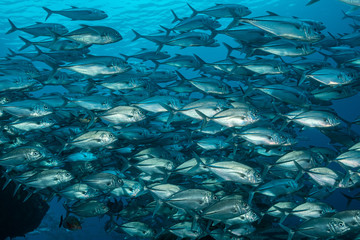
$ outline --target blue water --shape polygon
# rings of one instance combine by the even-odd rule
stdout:
[[[106,56],[116,56],[120,53],[128,55],[134,54],[142,48],[156,49],[156,45],[144,39],[140,39],[134,42],[130,41],[134,38],[133,29],[144,35],[154,33],[160,29],[159,24],[170,28],[173,17],[169,9],[174,10],[179,17],[189,16],[192,12],[185,3],[189,3],[196,9],[204,9],[218,3],[240,3],[249,7],[252,12],[251,17],[265,15],[268,10],[284,16],[296,16],[300,18],[308,18],[323,22],[327,26],[326,30],[334,34],[351,32],[352,30],[349,26],[353,21],[348,19],[342,20],[342,10],[347,11],[349,6],[336,0],[323,0],[309,7],[305,6],[308,1],[302,0],[251,0],[237,1],[233,0],[219,1],[200,0],[196,1],[182,1],[160,0],[154,1],[140,0],[136,1],[128,0],[118,1],[108,0],[86,1],[73,0],[69,1],[38,1],[34,0],[22,1],[6,1],[0,0],[0,13],[1,17],[0,22],[0,39],[1,45],[0,56],[6,56],[8,48],[18,49],[24,44],[17,36],[25,36],[31,39],[31,36],[19,31],[5,36],[5,32],[10,28],[7,19],[11,19],[18,27],[22,27],[45,20],[46,12],[41,8],[45,6],[56,11],[70,6],[98,8],[104,11],[110,16],[103,20],[94,22],[82,21],[73,21],[54,13],[46,22],[60,23],[66,26],[70,31],[75,29],[82,23],[94,24],[112,27],[120,32],[124,39],[119,42],[103,46],[91,46],[91,54]],[[27,235],[26,239],[32,240],[63,239],[85,239],[89,240],[108,239],[119,239],[119,235],[115,233],[104,233],[104,224],[108,219],[107,215],[103,219],[95,218],[84,219],[82,231],[70,232],[58,227],[60,216],[65,214],[62,204],[55,199],[50,203],[51,207],[37,232]],[[194,47],[183,49],[176,47],[164,46],[163,50],[167,51],[171,54],[179,53],[184,54],[196,53],[207,62],[212,62],[224,59],[226,55],[226,49],[222,45],[217,48]],[[349,121],[354,120],[356,116],[360,115],[360,94],[343,100],[334,101],[333,107],[340,116]],[[329,139],[316,130],[306,130],[303,134],[305,140],[301,140],[300,145],[329,146]],[[345,200],[340,194],[336,193],[326,200],[339,210],[345,209]],[[234,46],[234,40],[220,35],[215,38],[220,42],[225,41]],[[360,209],[359,203],[355,201],[348,208],[353,209]],[[184,70],[184,74],[189,77],[194,76],[193,72]],[[360,126],[353,126],[353,130],[360,133]],[[219,20],[225,27],[229,20]],[[137,61],[131,59],[129,63]],[[150,62],[144,64],[152,66]],[[26,50],[31,52],[32,47]],[[40,66],[38,62],[33,64]]]

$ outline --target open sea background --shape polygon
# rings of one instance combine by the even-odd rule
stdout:
[[[0,56],[5,57],[8,53],[8,48],[17,50],[24,44],[17,36],[23,36],[31,40],[31,36],[19,31],[6,35],[6,31],[11,28],[7,20],[11,19],[18,28],[44,21],[47,14],[41,7],[45,6],[53,10],[61,10],[71,6],[97,8],[106,12],[109,17],[99,21],[73,21],[60,15],[54,14],[46,21],[50,23],[60,23],[64,25],[71,31],[78,28],[79,24],[99,25],[112,27],[120,32],[124,39],[119,42],[102,46],[91,46],[90,53],[95,55],[110,56],[119,56],[119,53],[130,55],[138,52],[141,48],[156,49],[156,45],[144,39],[132,42],[134,35],[130,29],[134,29],[140,33],[145,35],[157,32],[160,28],[159,24],[169,28],[173,19],[170,9],[174,10],[179,17],[187,17],[192,13],[186,3],[190,4],[196,9],[200,10],[212,6],[216,3],[236,3],[246,5],[252,12],[251,17],[265,15],[268,10],[283,16],[294,16],[322,21],[328,28],[323,33],[330,32],[334,35],[353,31],[349,26],[353,21],[349,19],[342,20],[343,12],[349,10],[349,6],[337,0],[323,0],[311,6],[306,6],[307,0],[247,0],[237,1],[233,0],[213,1],[205,0],[190,1],[158,0],[154,1],[144,0],[134,1],[130,0],[116,1],[111,0],[83,1],[76,0],[66,1],[56,1],[52,0],[44,1],[30,0],[24,1],[0,0],[0,30]],[[68,232],[63,228],[58,228],[60,216],[66,214],[61,202],[57,202],[55,198],[50,204],[51,206],[38,231],[27,235],[25,239],[33,240],[68,239],[81,239],[94,240],[119,239],[119,235],[115,233],[104,233],[104,223],[108,220],[108,216],[101,218],[89,218],[84,220],[83,230],[75,232]],[[176,47],[164,46],[163,50],[167,51],[172,55],[176,53],[187,54],[195,53],[208,63],[224,59],[227,52],[225,47],[222,45],[216,48],[194,47],[183,49]],[[333,107],[340,116],[349,121],[353,121],[360,113],[360,93],[355,96],[342,100],[333,101]],[[299,146],[329,146],[329,139],[316,130],[306,130],[301,135],[305,138],[300,141]],[[325,201],[331,204],[338,210],[346,209],[346,199],[338,193],[335,193]],[[216,38],[219,43],[226,41],[229,45],[236,46],[234,40],[219,34]],[[360,203],[354,200],[348,209],[360,209]],[[196,76],[191,70],[184,70],[184,76],[189,77]],[[352,129],[360,134],[360,126],[354,125]],[[222,19],[220,22],[225,26],[231,21]],[[49,88],[44,91],[61,91],[62,89]],[[315,54],[310,57],[324,59],[321,55]],[[38,63],[33,63],[40,68],[49,68]],[[31,47],[23,52],[33,51]],[[146,63],[151,67],[153,63]]]

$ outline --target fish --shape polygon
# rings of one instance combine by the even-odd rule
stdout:
[[[180,209],[197,211],[202,210],[207,207],[211,205],[216,199],[216,198],[212,192],[206,190],[198,189],[185,189],[185,190],[177,192],[172,195],[163,201],[166,203],[170,205]]]
[[[83,59],[78,60],[66,65],[60,66],[55,70],[57,71],[63,69],[67,69],[75,72],[87,75],[93,77],[100,75],[113,75],[125,72],[130,70],[131,68],[123,59],[114,57],[102,56],[93,56],[95,57],[90,57]]]
[[[81,149],[88,149],[100,147],[109,145],[117,140],[116,136],[111,132],[107,130],[91,130],[81,134],[70,141],[67,145],[83,148]]]
[[[122,36],[119,32],[112,28],[104,26],[92,26],[84,24],[82,24],[80,28],[65,34],[57,34],[57,33],[53,31],[51,33],[56,36],[55,37],[56,40],[61,38],[65,38],[85,45],[90,45],[94,44],[103,45],[117,42],[121,40],[122,40]]]
[[[64,206],[68,213],[73,213],[78,216],[81,217],[94,217],[103,215],[109,211],[109,209],[105,204],[100,202],[96,200],[87,200],[89,201],[82,202],[78,202],[70,206],[64,204]]]
[[[22,31],[32,35],[35,37],[42,36],[52,36],[52,32],[59,35],[63,35],[67,33],[68,33],[68,29],[64,26],[60,24],[56,23],[45,23],[37,22],[36,24],[25,27],[20,28],[16,27],[14,23],[9,19],[8,20],[11,26],[11,27],[10,31],[9,29],[6,34],[9,34],[16,31]]]
[[[73,216],[69,216],[65,217],[65,220],[62,215],[59,223],[59,227],[63,227],[71,231],[75,231],[83,229],[82,228],[81,223],[77,218]]]
[[[251,14],[251,11],[246,6],[239,4],[216,4],[215,6],[199,11],[195,10],[190,4],[188,4],[189,8],[193,11],[192,16],[194,16],[200,13],[212,16],[216,18],[240,18]]]
[[[178,18],[174,11],[172,11],[174,18],[173,22],[175,22],[180,21],[170,30],[174,31],[178,31],[185,32],[198,29],[209,30],[213,30],[220,27],[221,25],[219,22],[205,15],[197,15],[189,18],[181,19]]]
[[[355,190],[360,186],[358,113],[355,104],[360,90],[358,70],[360,36],[358,32],[336,33],[334,25],[346,27],[346,21],[320,22],[321,15],[307,17],[281,15],[268,11],[266,15],[259,15],[250,4],[223,3],[218,4],[180,10],[166,5],[170,18],[164,17],[157,27],[147,20],[149,31],[129,22],[125,32],[122,26],[114,24],[115,10],[102,11],[90,3],[83,7],[55,8],[48,6],[38,7],[40,19],[59,18],[57,23],[27,22],[18,27],[13,24],[22,20],[14,15],[9,21],[11,28],[4,36],[4,45],[8,50],[0,60],[0,171],[4,179],[3,189],[14,183],[14,199],[26,201],[35,194],[43,201],[60,200],[66,212],[60,219],[60,228],[70,231],[77,231],[92,218],[104,218],[96,225],[117,238],[166,239],[180,238],[251,239],[317,238],[356,239],[360,213],[349,202],[360,199]],[[340,193],[348,202],[347,206],[330,205],[331,197]],[[352,9],[343,16],[358,19]],[[136,14],[148,13],[147,5],[138,5],[143,9]],[[340,107],[346,102],[353,111]],[[10,38],[16,30],[20,37]],[[316,8],[315,1],[305,2]],[[130,19],[125,9],[123,17]],[[359,29],[355,22],[350,28]]]
[[[345,222],[339,219],[335,218],[329,218],[326,217],[322,218],[317,218],[306,221],[299,226],[295,231],[293,230],[289,230],[283,226],[281,226],[289,231],[289,239],[291,239],[294,234],[297,233],[307,237],[329,237],[340,236],[344,234],[350,230],[350,229],[345,223]]]
[[[325,36],[318,32],[314,27],[307,23],[302,21],[295,18],[288,17],[284,17],[268,12],[270,15],[266,16],[251,18],[243,18],[239,19],[240,22],[244,22],[250,24],[274,35],[280,37],[291,40],[301,41],[308,42],[317,42],[323,39]]]
[[[352,69],[348,69],[328,68],[322,68],[324,69],[317,70],[313,72],[303,76],[301,83],[308,78],[312,79],[321,83],[325,85],[332,86],[344,85],[352,83],[357,77],[357,73]]]
[[[101,20],[106,18],[109,16],[103,11],[98,9],[90,8],[80,8],[73,6],[72,5],[70,9],[58,10],[55,11],[50,9],[46,7],[42,7],[47,13],[48,14],[45,19],[45,21],[53,14],[57,14],[70,18],[72,21],[77,20],[92,20],[90,21]]]
[[[24,183],[26,186],[31,187],[38,189],[43,189],[45,188],[54,186],[68,182],[74,178],[71,173],[64,169],[48,169],[50,170],[46,170],[42,171],[27,179]]]

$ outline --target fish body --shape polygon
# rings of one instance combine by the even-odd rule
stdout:
[[[59,36],[62,38],[65,38],[85,45],[89,45],[94,44],[103,45],[117,42],[123,39],[120,33],[114,29],[109,27],[101,26],[91,26],[83,24],[81,26],[83,27],[68,33]]]
[[[44,7],[43,8],[47,13],[48,14],[45,20],[47,20],[53,13],[58,14],[71,19],[72,20],[89,20],[87,21],[101,20],[106,18],[109,16],[103,11],[98,9],[90,8],[78,8],[74,6],[73,6],[69,9],[59,10],[55,11],[48,8]]]

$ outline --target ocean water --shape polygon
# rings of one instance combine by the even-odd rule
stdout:
[[[120,57],[120,53],[130,55],[137,53],[141,48],[145,48],[155,50],[157,46],[153,43],[144,39],[132,40],[135,36],[132,29],[142,34],[146,35],[158,32],[162,28],[158,26],[172,27],[173,16],[170,10],[174,10],[179,17],[188,17],[192,13],[186,3],[200,10],[212,6],[217,3],[226,4],[234,3],[246,5],[252,12],[248,17],[253,17],[265,15],[267,10],[283,16],[294,16],[304,19],[311,19],[323,22],[326,28],[323,32],[326,36],[328,31],[335,35],[352,32],[352,28],[348,26],[354,22],[350,19],[342,19],[343,15],[342,11],[348,11],[351,7],[337,0],[323,0],[310,6],[306,6],[307,0],[252,0],[236,1],[232,0],[214,1],[184,1],[162,0],[152,1],[144,0],[132,1],[128,0],[120,1],[101,0],[84,2],[76,0],[68,1],[8,1],[0,0],[1,4],[0,35],[0,57],[5,57],[9,52],[8,48],[16,51],[24,44],[17,36],[22,36],[32,40],[32,36],[20,31],[9,34],[5,34],[10,27],[7,19],[11,19],[17,27],[23,27],[45,20],[46,14],[42,7],[46,7],[53,10],[65,9],[71,6],[95,8],[101,9],[108,14],[108,18],[97,21],[73,21],[55,13],[45,22],[54,23],[61,23],[71,31],[78,28],[79,24],[85,24],[111,27],[119,31],[123,38],[121,41],[106,45],[95,45],[90,48],[91,54],[102,56],[113,56]],[[105,221],[110,220],[108,216],[83,219],[82,230],[71,232],[59,227],[60,216],[66,214],[62,204],[64,200],[54,199],[49,203],[51,207],[37,231],[26,235],[25,239],[33,240],[62,239],[85,239],[89,240],[102,239],[121,239],[117,232],[107,233],[104,230]],[[225,59],[227,52],[222,44],[217,48],[201,47],[188,47],[184,49],[174,46],[164,46],[162,50],[167,51],[170,55],[181,54],[197,54],[206,62],[213,62]],[[340,117],[350,122],[360,115],[360,93],[355,96],[339,100],[334,100],[332,107]],[[317,146],[332,147],[328,138],[315,129],[306,129],[300,133],[298,146]],[[360,209],[360,203],[355,200],[347,208],[346,199],[336,190],[332,195],[323,200],[339,211],[347,209]],[[219,35],[214,38],[220,43],[225,42],[236,47],[236,42],[232,39],[223,35]],[[199,76],[198,72],[187,69],[179,69],[188,78]],[[53,87],[40,90],[39,95],[45,92],[64,91],[62,87]],[[229,23],[231,19],[220,19],[221,29]],[[360,135],[360,125],[353,125],[351,129]],[[38,68],[50,68],[38,62],[33,63]],[[323,56],[315,54],[308,57],[322,60]],[[161,66],[161,69],[175,70],[175,68],[168,66]],[[152,62],[145,62],[144,65],[150,68],[154,66]],[[30,47],[22,52],[33,52],[34,48]],[[134,59],[130,59],[128,63],[140,63]],[[351,191],[351,195],[355,195],[359,191],[356,189]],[[285,61],[293,61],[285,57]],[[22,236],[15,239],[24,239]]]

